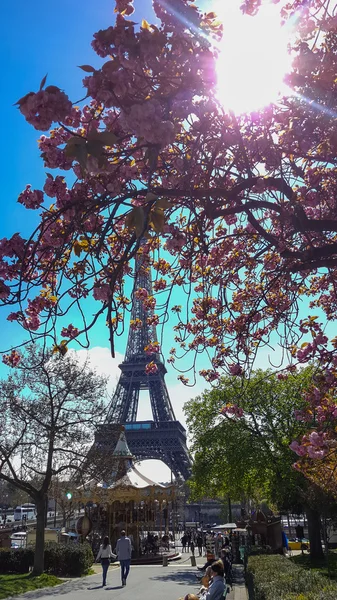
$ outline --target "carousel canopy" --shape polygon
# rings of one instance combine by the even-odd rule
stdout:
[[[219,525],[212,527],[212,530],[216,531],[232,529],[236,529],[237,528],[237,524],[232,522],[233,523],[227,523]]]
[[[114,451],[113,454],[114,457],[128,458],[132,459],[134,457],[133,456],[128,446],[125,434],[125,430],[126,429],[122,428],[119,438]]]
[[[120,487],[133,487],[139,489],[150,487],[166,488],[167,486],[156,482],[148,478],[139,471],[135,466],[131,460],[130,464],[125,475],[119,479],[108,484],[104,483],[98,483],[96,487],[103,487],[106,489],[112,489]]]
[[[141,473],[133,463],[133,457],[127,443],[124,427],[123,426],[115,448],[112,454],[113,464],[110,476],[103,480],[93,479],[82,486],[77,490],[82,496],[88,498],[89,496],[96,501],[103,499],[110,501],[118,500],[125,501],[132,499],[140,500],[148,498],[169,498],[174,495],[175,485],[173,484],[166,485],[153,481]]]

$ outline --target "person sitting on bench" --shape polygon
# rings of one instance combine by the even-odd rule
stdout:
[[[225,589],[224,572],[223,567],[221,561],[216,561],[211,565],[210,570],[211,580],[208,588],[201,588],[200,593],[200,600],[222,600]]]

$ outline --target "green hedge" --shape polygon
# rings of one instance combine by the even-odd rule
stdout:
[[[53,543],[50,543],[45,545],[45,572],[60,576],[69,576],[78,577],[88,572],[94,561],[93,553],[89,544],[73,544],[71,543],[66,545]],[[34,563],[34,549],[26,548],[28,549],[0,549],[0,574],[15,573],[27,573]]]
[[[337,600],[337,585],[317,573],[306,570],[296,566],[289,559],[279,555],[249,556],[246,576],[250,596],[250,600]]]
[[[0,574],[13,573],[28,573],[34,562],[34,551],[31,549],[15,549],[0,548]]]
[[[45,548],[45,571],[60,576],[80,576],[87,573],[94,561],[94,557],[91,548],[88,543],[80,544],[74,544],[70,543],[65,545],[53,543],[48,543]]]

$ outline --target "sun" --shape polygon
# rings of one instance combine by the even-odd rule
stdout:
[[[277,100],[280,95],[286,93],[287,87],[284,81],[285,74],[290,70],[291,60],[288,50],[288,44],[290,33],[285,26],[281,26],[279,13],[277,7],[272,4],[263,5],[256,16],[243,15],[240,9],[241,2],[236,0],[215,0],[213,7],[223,24],[224,31],[223,38],[219,45],[219,57],[217,61],[217,96],[225,108],[232,110],[237,114],[250,112],[263,107]]]

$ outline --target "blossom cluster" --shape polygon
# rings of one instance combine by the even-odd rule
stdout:
[[[15,367],[19,364],[22,358],[21,354],[17,351],[16,350],[12,350],[9,354],[4,354],[2,358],[2,362],[6,365],[14,368]]]
[[[235,404],[229,403],[228,403],[220,410],[220,414],[224,415],[224,416],[228,415],[233,416],[239,418],[243,417],[244,413],[243,409]]]
[[[160,350],[160,346],[158,342],[154,341],[153,342],[149,342],[144,348],[145,353],[148,355],[154,354],[159,352]]]
[[[156,374],[158,372],[158,368],[157,364],[154,361],[148,362],[145,367],[145,373],[148,375]]]
[[[324,327],[337,316],[336,153],[336,115],[331,103],[336,91],[336,16],[331,13],[326,0],[295,0],[279,6],[283,21],[296,17],[297,37],[292,43],[293,65],[286,82],[294,90],[296,101],[282,99],[250,114],[236,115],[222,106],[216,90],[216,62],[219,49],[211,40],[219,40],[223,34],[215,15],[202,13],[190,0],[155,2],[156,25],[129,20],[134,8],[131,0],[117,0],[115,22],[94,34],[93,48],[103,60],[100,68],[82,65],[88,104],[76,108],[60,88],[42,83],[38,92],[30,92],[18,101],[19,110],[33,127],[44,132],[38,142],[47,175],[42,190],[34,190],[28,185],[18,198],[22,208],[41,208],[40,223],[28,242],[18,234],[0,241],[0,299],[3,304],[16,305],[8,319],[19,323],[32,334],[43,335],[44,327],[56,322],[75,304],[90,296],[99,301],[92,316],[83,313],[83,324],[60,329],[63,336],[75,340],[81,331],[89,332],[101,313],[105,313],[112,348],[115,333],[120,333],[126,317],[130,284],[134,282],[133,260],[141,256],[144,272],[154,272],[153,294],[142,273],[134,296],[141,301],[145,319],[132,320],[130,327],[138,330],[144,320],[150,328],[166,321],[171,309],[176,345],[184,356],[210,355],[210,367],[201,369],[201,377],[216,384],[223,370],[239,378],[252,368],[258,350],[272,347],[276,335],[285,354],[290,356],[291,364],[278,376],[285,379],[294,367],[314,361],[324,378],[303,396],[308,408],[296,415],[310,428],[307,438],[292,449],[307,448],[302,458],[316,461],[335,437],[337,344]],[[243,0],[244,11],[254,15],[261,4],[259,0]],[[308,318],[296,321],[302,299],[310,305]],[[240,409],[230,406],[225,413],[240,417]],[[179,353],[173,351],[168,361],[177,365]],[[314,430],[324,443],[315,446]],[[150,342],[150,354],[160,351]],[[44,206],[46,197],[53,199],[50,207]],[[182,374],[178,378],[187,385],[190,381]],[[187,302],[177,298],[177,288]],[[319,324],[314,312],[324,317]]]

